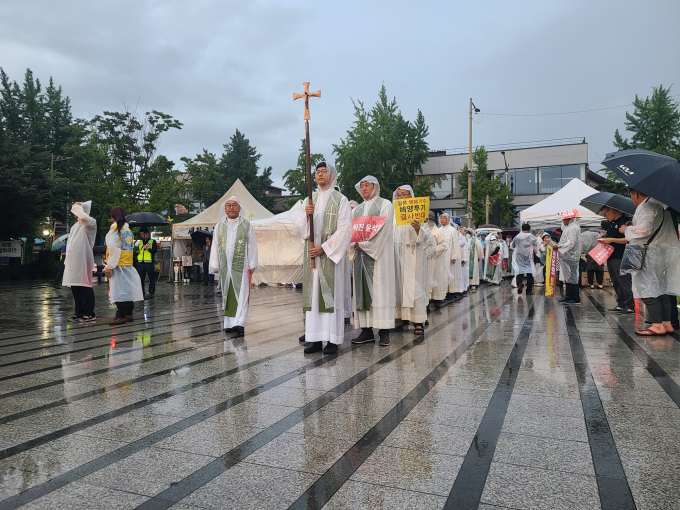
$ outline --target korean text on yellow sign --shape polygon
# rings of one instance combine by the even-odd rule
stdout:
[[[399,199],[394,201],[396,225],[399,226],[406,225],[410,225],[414,220],[420,223],[426,222],[429,210],[429,197],[413,197],[415,198]]]

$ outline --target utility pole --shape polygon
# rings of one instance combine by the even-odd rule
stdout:
[[[488,195],[486,195],[485,208],[486,225],[487,224],[489,224],[489,212],[490,200]]]
[[[73,159],[72,157],[68,157],[55,155],[52,152],[50,155],[50,163],[51,177],[54,177],[54,161],[63,161]],[[69,216],[69,209],[67,204],[65,219],[66,231],[68,234],[70,231],[70,225],[68,220]]]
[[[469,108],[469,150],[468,171],[469,169],[468,178],[468,205],[467,209],[468,221],[468,228],[472,228],[472,120],[473,110],[475,114],[481,111],[474,105],[471,97],[470,99]]]

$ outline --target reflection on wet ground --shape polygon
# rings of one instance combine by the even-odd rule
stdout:
[[[304,355],[297,338],[304,330],[300,291],[289,288],[258,288],[253,291],[246,337],[234,340],[222,332],[214,287],[161,284],[154,300],[138,303],[134,322],[113,328],[106,324],[115,312],[108,304],[106,285],[96,286],[98,323],[87,325],[69,324],[73,303],[68,289],[57,291],[45,284],[1,287],[0,300],[0,508],[367,508],[585,508],[680,508],[680,385],[680,345],[677,335],[647,339],[633,335],[634,317],[613,315],[605,309],[614,305],[611,291],[584,291],[583,305],[567,309],[540,295],[518,296],[509,286],[485,287],[433,311],[425,337],[413,337],[412,328],[392,333],[392,346],[352,346],[348,340],[358,333],[347,326],[346,340],[337,355]]]

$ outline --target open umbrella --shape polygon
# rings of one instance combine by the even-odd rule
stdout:
[[[133,213],[126,216],[126,221],[130,228],[137,227],[145,227],[164,226],[170,223],[162,216],[158,214],[149,212],[139,212],[137,213]]]
[[[604,206],[614,209],[631,216],[635,213],[636,206],[630,198],[617,194],[606,192],[600,192],[589,196],[581,200],[580,205],[599,215]]]
[[[52,245],[51,250],[51,251],[55,251],[61,249],[62,246],[66,244],[67,239],[68,239],[70,234],[64,234],[55,240]]]
[[[655,199],[676,210],[680,210],[680,195],[678,191],[680,187],[680,164],[676,159],[649,151],[633,149],[608,154],[602,164],[614,172],[630,187]]]
[[[195,231],[191,233],[191,238],[193,243],[201,247],[203,247],[206,243],[206,239],[209,238],[212,240],[213,234],[206,231],[201,230],[199,231]]]
[[[491,224],[484,224],[477,227],[477,230],[484,230],[495,229],[500,231],[501,230],[497,225]]]

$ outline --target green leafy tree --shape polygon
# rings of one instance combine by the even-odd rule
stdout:
[[[287,170],[284,175],[284,184],[291,195],[306,197],[308,193],[306,161],[306,141],[302,138],[296,168]],[[325,160],[323,154],[319,153],[310,153],[310,163],[313,174],[315,168],[318,163]],[[285,204],[288,208],[292,207],[298,199],[294,198],[286,201]],[[312,187],[315,192],[317,188],[316,181],[312,178]]]
[[[43,89],[40,80],[35,78],[31,70],[27,70],[21,85],[14,81],[0,67],[0,194],[5,209],[14,212],[12,219],[0,225],[0,240],[15,237],[27,237],[30,245],[39,232],[40,226],[51,216],[65,217],[67,197],[64,191],[69,188],[59,169],[66,170],[71,164],[65,161],[55,167],[55,172],[50,171],[50,155],[65,156],[64,147],[70,141],[72,134],[69,129],[72,122],[70,101],[50,79],[47,88]],[[75,192],[83,185],[77,180],[70,189]]]
[[[422,167],[429,157],[429,148],[425,139],[429,133],[422,112],[418,111],[415,122],[406,121],[400,112],[395,98],[389,101],[384,84],[380,90],[378,100],[371,110],[366,110],[363,103],[359,101],[352,101],[355,112],[354,126],[347,132],[347,136],[334,146],[334,152],[337,156],[336,163],[339,174],[339,184],[344,194],[349,198],[362,201],[354,186],[359,180],[367,175],[374,175],[380,183],[382,197],[391,199],[394,189],[404,184],[414,184],[416,176],[422,173]]]
[[[488,172],[488,154],[484,146],[479,146],[473,154],[473,166],[472,207],[473,223],[478,226],[486,223],[486,198],[488,194],[491,205],[490,210],[490,216],[492,204],[500,204],[501,226],[506,224],[515,217],[513,202],[514,198],[510,193],[501,176],[494,176]],[[467,196],[469,171],[467,163],[457,178],[461,192],[465,198],[465,204],[466,210],[468,203]]]
[[[626,112],[626,130],[632,133],[630,140],[623,137],[617,128],[614,135],[614,145],[618,150],[635,149],[648,150],[680,159],[680,114],[679,103],[673,99],[670,93],[671,87],[664,88],[661,84],[659,87],[653,87],[651,96],[643,100],[636,96],[633,102],[634,110],[632,114]],[[628,187],[612,170],[604,169],[608,180],[606,184],[598,186],[598,190],[628,195]]]
[[[271,177],[272,167],[265,167],[258,176],[259,169],[258,165],[261,155],[257,151],[256,147],[250,145],[249,140],[237,129],[228,144],[224,145],[225,151],[222,155],[218,164],[219,171],[224,177],[225,193],[233,184],[238,177],[255,199],[267,209],[271,209],[274,204],[273,197],[266,194],[267,188],[273,184]]]
[[[226,175],[221,172],[216,155],[204,149],[201,154],[197,154],[195,158],[182,157],[181,159],[185,166],[187,175],[190,183],[190,194],[192,199],[199,203],[200,211],[218,201],[228,188]]]

